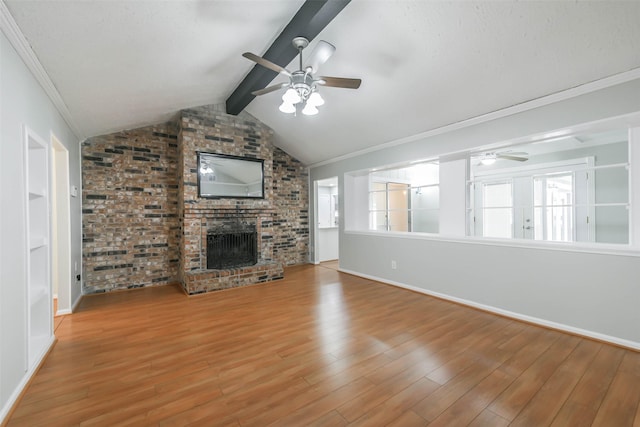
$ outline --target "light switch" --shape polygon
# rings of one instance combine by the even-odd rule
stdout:
[[[78,195],[78,187],[72,184],[70,193],[72,197],[77,197]]]

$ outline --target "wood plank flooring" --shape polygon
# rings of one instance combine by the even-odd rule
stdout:
[[[83,298],[77,313],[63,317],[56,331],[58,342],[39,371],[9,421],[8,426],[111,426],[115,425],[202,426],[564,426],[640,426],[640,353],[534,326],[318,266],[308,265],[288,268],[282,281],[188,298],[176,287],[159,287]]]

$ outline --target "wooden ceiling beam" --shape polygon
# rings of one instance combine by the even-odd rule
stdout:
[[[351,0],[306,0],[292,19],[262,57],[285,68],[299,53],[292,43],[293,38],[300,36],[312,40],[334,19]],[[277,76],[276,72],[265,68],[259,65],[255,65],[226,101],[226,110],[228,114],[237,115],[256,97],[250,92],[264,88]]]

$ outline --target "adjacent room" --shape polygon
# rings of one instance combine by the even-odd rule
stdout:
[[[0,0],[0,426],[130,425],[283,426],[637,426],[640,422],[640,86],[640,2],[349,0],[188,0],[184,1]]]

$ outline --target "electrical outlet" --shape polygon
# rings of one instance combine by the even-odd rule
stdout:
[[[397,262],[394,260],[392,260],[391,263],[391,268],[395,270],[396,268],[397,270]]]

